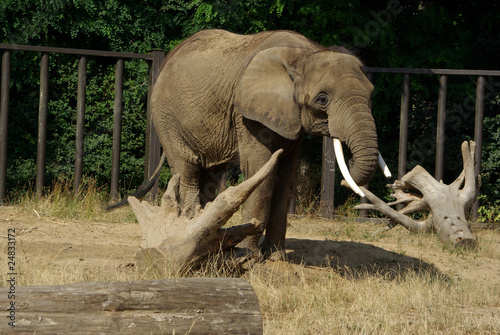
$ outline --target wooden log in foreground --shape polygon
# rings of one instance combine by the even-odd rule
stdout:
[[[10,312],[3,306],[10,306],[7,300],[9,288],[0,288],[0,303],[2,310],[0,314],[2,334],[156,334],[262,334],[262,320],[256,295],[249,283],[242,279],[224,278],[217,279],[203,278],[186,278],[180,279],[121,282],[87,282],[55,286],[15,287],[15,328],[8,325]]]

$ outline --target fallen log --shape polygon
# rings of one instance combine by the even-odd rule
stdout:
[[[139,264],[145,264],[147,268],[163,268],[167,267],[171,270],[183,272],[196,267],[212,253],[235,246],[248,236],[262,234],[264,230],[263,224],[255,219],[247,223],[225,229],[221,228],[231,217],[251,194],[273,171],[279,156],[284,150],[280,149],[272,155],[271,159],[253,176],[236,187],[230,187],[220,194],[212,203],[208,203],[203,209],[197,208],[194,217],[186,216],[177,200],[179,196],[179,175],[173,176],[162,199],[161,206],[154,206],[145,201],[140,201],[134,197],[129,197],[128,201],[138,220],[142,231],[142,239],[141,248],[135,256]],[[243,255],[240,262],[249,259]]]
[[[10,306],[13,300],[14,311],[4,308],[0,313],[2,334],[165,334],[262,334],[262,320],[256,295],[249,283],[242,279],[226,278],[184,278],[179,279],[120,282],[87,282],[55,286],[15,287],[15,299],[6,302],[10,288],[0,288],[0,306]],[[13,321],[13,326],[7,323]]]
[[[460,175],[452,184],[448,185],[436,180],[422,167],[418,165],[400,179],[388,186],[395,191],[392,195],[396,200],[387,204],[365,188],[361,188],[371,203],[358,205],[353,208],[359,210],[377,210],[393,220],[393,223],[402,225],[409,230],[414,232],[435,231],[442,242],[446,244],[450,243],[455,246],[468,247],[475,247],[477,242],[476,238],[470,230],[470,224],[466,213],[477,196],[479,182],[476,178],[474,167],[474,161],[476,144],[473,140],[468,143],[464,141],[461,147],[464,169]],[[416,220],[406,215],[419,211],[429,211],[428,217],[423,220]],[[405,205],[398,211],[392,208],[393,205]],[[342,185],[348,187],[348,183],[342,182]]]

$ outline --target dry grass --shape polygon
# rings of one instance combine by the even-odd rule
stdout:
[[[35,190],[31,188],[21,193],[11,195],[10,202],[18,205],[27,212],[34,213],[40,217],[53,217],[65,219],[77,219],[94,220],[104,222],[137,222],[131,209],[127,206],[111,211],[106,211],[107,202],[108,198],[107,191],[98,186],[95,179],[88,177],[84,177],[76,194],[73,187],[74,180],[61,178],[53,183],[49,190],[40,197]]]
[[[498,319],[498,288],[488,287],[478,287],[472,282],[455,283],[442,278],[436,278],[432,273],[416,274],[406,273],[394,279],[388,279],[383,275],[364,270],[346,275],[327,269],[312,276],[295,267],[295,273],[288,273],[278,269],[280,265],[274,263],[276,275],[263,276],[260,272],[250,274],[249,279],[258,295],[264,317],[266,333],[271,334],[469,334],[495,334],[500,330]],[[488,306],[496,306],[491,312]]]
[[[413,258],[425,260],[427,266],[407,267],[405,263],[364,265],[355,268],[339,266],[317,266],[287,262],[266,262],[253,267],[242,276],[253,285],[259,299],[266,334],[500,334],[500,288],[497,280],[482,282],[472,276],[463,276],[453,268],[437,271],[432,262],[436,259],[443,259],[452,264],[456,261],[467,265],[473,273],[481,264],[500,259],[500,234],[499,230],[481,231],[480,247],[473,251],[458,251],[442,246],[436,236],[412,234],[400,228],[373,235],[382,225],[368,223],[364,224],[346,221],[338,222],[308,216],[291,218],[289,236],[313,238],[323,240],[356,243],[389,250],[396,255],[403,256],[411,251]],[[83,281],[120,281],[179,277],[181,274],[169,271],[140,271],[135,267],[110,267],[107,260],[91,264],[82,261],[78,266],[57,262],[57,252],[52,259],[47,260],[46,255],[27,255],[21,251],[17,256],[20,275],[20,285],[52,285]],[[132,221],[128,212],[118,216],[115,211],[110,218],[99,201],[80,205],[79,201],[91,201],[91,194],[87,193],[78,197],[50,195],[38,201],[34,195],[27,196],[20,201],[26,212],[55,218],[64,217],[113,222]],[[213,260],[201,270],[188,275],[214,277],[235,276],[235,269],[220,269]],[[500,269],[492,269],[492,274],[500,275]],[[1,254],[0,261],[5,264],[5,253]],[[71,212],[65,211],[65,207],[72,207]],[[0,275],[1,283],[5,282],[4,276]]]
[[[290,266],[276,261],[264,273],[257,268],[249,272],[248,277],[258,295],[263,310],[266,334],[500,334],[500,287],[496,284],[479,284],[475,280],[465,279],[453,273],[441,273],[430,268],[411,269],[400,267],[393,271],[369,267],[349,268],[324,267],[313,271],[308,266]],[[485,259],[500,259],[500,237],[497,231],[483,232],[480,249],[473,251],[457,251],[441,246],[437,237],[428,234],[424,235],[411,234],[405,230],[397,228],[379,235],[372,236],[379,226],[372,224],[360,224],[347,221],[333,224],[325,220],[301,218],[293,221],[289,231],[293,234],[319,235],[335,240],[346,240],[378,244],[391,243],[402,254],[410,247],[421,250],[422,254],[435,252],[451,258],[467,258],[471,268]]]

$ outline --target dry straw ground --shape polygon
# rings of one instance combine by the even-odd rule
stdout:
[[[475,229],[481,245],[473,251],[454,250],[443,246],[435,235],[415,235],[400,227],[372,236],[382,225],[378,223],[361,223],[325,220],[311,216],[304,217],[292,216],[290,222],[287,245],[288,262],[269,261],[256,265],[243,275],[253,286],[259,298],[266,334],[500,334],[500,231],[496,229]],[[18,285],[51,285],[83,281],[114,281],[147,279],[179,276],[173,273],[140,272],[134,262],[134,254],[140,245],[140,229],[127,207],[109,214],[99,211],[88,213],[88,209],[70,216],[83,217],[87,219],[63,218],[68,214],[47,200],[38,203],[26,201],[21,205],[0,207],[0,285],[6,286],[7,250],[7,230],[14,227],[17,233],[16,256],[18,267]],[[228,273],[207,265],[207,269],[189,276],[224,276]],[[68,203],[59,206],[69,208]]]

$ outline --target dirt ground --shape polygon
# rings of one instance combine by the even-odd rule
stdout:
[[[7,244],[9,229],[15,229],[17,278],[19,286],[36,285],[52,285],[80,281],[105,281],[141,279],[137,274],[134,256],[139,248],[141,237],[140,226],[136,223],[109,223],[79,220],[63,220],[31,214],[12,206],[0,206],[0,253],[1,268],[0,272],[1,286],[5,286],[7,263]],[[345,271],[346,267],[353,269],[370,270],[389,275],[409,271],[428,271],[458,280],[469,280],[478,285],[486,284],[500,288],[500,234],[496,230],[475,230],[478,240],[485,245],[486,252],[455,254],[436,244],[437,237],[429,235],[419,237],[406,233],[386,238],[373,238],[372,233],[384,225],[353,223],[357,227],[366,227],[364,232],[351,239],[336,233],[335,228],[329,228],[326,234],[322,226],[335,227],[335,223],[323,219],[313,219],[312,225],[318,225],[317,234],[311,234],[303,227],[309,224],[306,220],[292,218],[286,244],[288,260],[287,267],[299,267],[309,274],[314,275],[316,271],[324,271],[325,266],[333,267],[337,271]],[[485,306],[484,311],[473,312],[487,315],[492,320],[500,318],[500,296],[499,302],[493,306]],[[435,242],[433,247],[426,247],[430,240]],[[347,226],[339,229],[351,229]]]
[[[0,246],[6,251],[8,228],[15,228],[17,256],[22,261],[48,262],[54,265],[60,265],[62,269],[77,266],[105,268],[112,272],[122,271],[135,266],[134,256],[140,245],[141,233],[139,225],[132,223],[109,223],[71,220],[67,221],[27,214],[16,207],[4,206],[0,208]],[[489,242],[492,256],[478,258],[472,254],[461,257],[450,257],[450,252],[439,252],[432,248],[424,248],[391,239],[382,239],[365,241],[334,240],[324,236],[311,236],[299,233],[293,234],[293,227],[287,237],[287,254],[290,262],[313,268],[328,265],[341,268],[345,265],[353,269],[374,268],[390,270],[392,266],[400,267],[410,266],[452,275],[460,279],[473,279],[480,282],[485,281],[500,286],[500,259],[495,256],[500,254],[500,239],[497,233],[495,240]],[[481,242],[481,231],[478,238]]]

